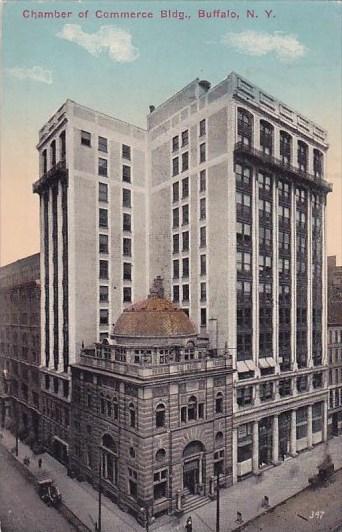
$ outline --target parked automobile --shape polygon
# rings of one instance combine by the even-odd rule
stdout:
[[[62,500],[62,496],[58,488],[55,484],[53,480],[49,478],[45,478],[37,481],[37,490],[40,497],[48,506],[58,506]]]

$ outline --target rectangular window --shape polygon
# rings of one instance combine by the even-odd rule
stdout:
[[[100,286],[99,294],[99,298],[100,302],[108,302],[108,297],[109,293],[108,290],[108,286]]]
[[[91,133],[81,130],[81,145],[88,146],[90,147],[91,145]]]
[[[129,232],[131,232],[131,215],[127,213],[123,213],[123,230]]]
[[[172,150],[173,152],[178,151],[179,147],[179,136],[176,136],[172,138]]]
[[[179,260],[173,260],[173,277],[174,279],[178,279],[179,277]]]
[[[237,402],[238,406],[243,407],[252,404],[253,398],[253,388],[250,386],[246,387],[240,388],[237,389]]]
[[[206,275],[206,255],[200,255],[200,275]]]
[[[100,309],[100,325],[108,325],[109,312],[108,309]]]
[[[182,180],[182,199],[187,198],[189,195],[189,178],[187,177]]]
[[[179,159],[180,158],[176,157],[172,160],[172,175],[175,176],[179,174]]]
[[[244,187],[245,188],[249,188],[249,186],[251,182],[252,169],[248,166],[243,165],[236,163],[235,166],[236,184]]]
[[[206,133],[206,121],[207,120],[203,119],[200,121],[199,128],[199,135],[200,137],[205,135]]]
[[[183,131],[181,135],[182,141],[182,147],[186,146],[187,144],[188,146],[189,140],[189,134],[188,130],[184,130],[186,131]]]
[[[104,228],[108,228],[108,210],[106,209],[101,209],[100,207],[99,212],[99,226]]]
[[[102,253],[108,253],[108,235],[102,234],[100,234],[99,237],[99,252]]]
[[[201,248],[206,247],[206,227],[204,226],[202,227],[200,227],[200,246]]]
[[[206,284],[207,283],[203,282],[201,283],[200,284],[200,300],[203,302],[205,302],[207,298],[206,289]]]
[[[131,183],[131,167],[127,165],[123,165],[122,168],[122,180],[125,182]]]
[[[99,183],[99,188],[98,193],[99,191],[98,197],[99,201],[106,202],[108,202],[108,188],[107,184],[103,183]]]
[[[60,135],[59,137],[60,141],[59,147],[60,149],[60,159],[61,161],[65,161],[66,155],[66,134],[64,130]]]
[[[186,284],[182,286],[182,296],[183,301],[189,301],[189,286],[190,285]]]
[[[108,261],[106,260],[100,260],[99,263],[99,275],[100,279],[108,279]]]
[[[201,143],[200,146],[200,150],[199,152],[200,154],[199,158],[199,162],[202,163],[206,161],[206,145],[205,143]]]
[[[173,234],[173,253],[179,253],[179,234],[175,234],[174,236]]]
[[[178,181],[174,183],[173,184],[172,190],[173,192],[173,202],[175,202],[179,201],[179,183]]]
[[[241,246],[245,245],[249,245],[251,241],[251,225],[246,223],[237,222],[236,226],[237,236],[237,244],[241,245]]]
[[[51,165],[53,168],[56,164],[56,142],[55,140],[51,142],[50,149],[50,155]]]
[[[123,238],[123,255],[126,256],[131,256],[132,252],[132,248],[131,243],[132,242],[130,238]]]
[[[207,309],[205,308],[201,308],[200,313],[200,322],[202,327],[206,327],[207,323]]]
[[[131,147],[127,145],[123,144],[122,147],[122,158],[126,159],[127,160],[131,160]]]
[[[189,166],[189,154],[188,152],[184,152],[182,155],[182,172],[188,170]]]
[[[182,225],[187,225],[189,222],[189,205],[184,205],[182,208]]]
[[[186,231],[182,233],[182,251],[189,251],[189,233],[190,232]]]
[[[132,264],[130,263],[124,262],[123,265],[123,279],[126,280],[131,281],[132,279]]]
[[[129,287],[124,287],[123,290],[123,302],[131,302],[132,300],[131,288]]]
[[[185,278],[189,277],[189,258],[186,258],[182,259],[182,277]]]
[[[123,189],[122,194],[123,207],[131,208],[131,191],[128,189]]]
[[[204,192],[206,189],[206,170],[201,170],[200,173],[200,177],[199,182],[200,180],[199,190],[200,192]]]
[[[98,160],[98,174],[101,176],[107,177],[108,175],[108,163],[106,159],[100,158]]]
[[[247,252],[242,252],[238,251],[236,254],[237,267],[237,271],[240,272],[250,272],[251,268],[251,253]]]
[[[175,228],[179,227],[179,210],[180,209],[176,208],[172,210],[173,220],[173,228]]]
[[[108,152],[108,143],[107,138],[106,138],[99,136],[98,139],[98,150],[103,152],[106,153]]]
[[[206,219],[206,198],[201,198],[200,201],[200,219],[202,220]]]
[[[179,287],[178,285],[173,287],[173,301],[175,302],[179,302]]]

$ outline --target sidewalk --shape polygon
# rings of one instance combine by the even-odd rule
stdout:
[[[299,492],[308,486],[308,478],[316,473],[316,467],[322,461],[327,448],[332,457],[336,469],[342,468],[342,436],[329,440],[328,444],[321,444],[310,451],[306,451],[296,458],[286,461],[277,467],[266,470],[260,478],[251,477],[227,489],[221,490],[220,504],[221,510],[221,532],[226,532],[240,528],[236,522],[236,514],[239,510],[245,523],[265,512],[261,504],[264,495],[268,496],[271,507],[275,506]],[[43,462],[42,470],[48,473],[56,482],[62,493],[65,505],[91,530],[95,530],[98,511],[98,493],[86,482],[81,483],[67,476],[65,467],[45,452],[41,457]],[[142,528],[131,515],[123,512],[106,497],[102,497],[102,532],[142,532]],[[214,532],[216,519],[216,500],[190,513],[193,523],[193,530],[197,532]],[[183,532],[186,519],[189,514],[185,514],[180,519],[175,516],[166,516],[158,520],[150,527],[150,531],[167,532]],[[29,456],[31,461],[29,468],[35,476],[39,471],[37,458],[27,446],[19,442],[19,454],[18,458],[22,464],[24,456]],[[15,446],[15,437],[7,431],[3,429],[1,442],[9,451]]]

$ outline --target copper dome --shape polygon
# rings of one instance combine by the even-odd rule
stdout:
[[[141,337],[168,337],[191,336],[196,334],[195,326],[184,311],[165,298],[156,296],[151,296],[147,299],[136,303],[125,309],[118,319],[113,330],[114,336]]]

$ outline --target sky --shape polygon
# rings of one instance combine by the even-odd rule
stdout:
[[[341,162],[342,28],[342,3],[330,1],[302,0],[265,2],[256,0],[234,2],[189,0],[183,2],[152,0],[140,2],[91,1],[10,1],[1,3],[2,36],[1,63],[2,75],[1,102],[0,265],[5,264],[39,251],[39,211],[38,196],[32,194],[32,184],[38,177],[38,160],[36,147],[39,129],[67,98],[145,128],[149,104],[158,105],[195,78],[207,79],[214,85],[222,80],[232,71],[237,72],[328,130],[329,145],[327,180],[333,184],[333,191],[328,198],[327,221],[327,255],[337,255],[338,264],[342,264],[342,166]],[[152,18],[121,19],[104,17],[108,12],[127,11],[152,12]],[[36,13],[55,10],[59,17],[35,18]],[[227,13],[227,17],[199,17],[199,11],[213,15],[219,11]],[[63,19],[61,12],[72,13]],[[247,17],[247,10],[256,16]],[[161,11],[166,12],[167,17],[161,17]]]

